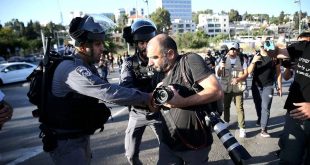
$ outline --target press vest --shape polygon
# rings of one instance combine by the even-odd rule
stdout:
[[[226,59],[225,66],[225,70],[222,72],[225,72],[224,76],[221,77],[221,84],[222,88],[225,93],[231,93],[229,92],[237,93],[242,92],[245,90],[246,86],[245,81],[240,82],[235,85],[231,85],[231,82],[232,78],[237,78],[242,76],[244,72],[243,71],[243,66],[241,63],[240,57],[237,56],[236,59],[235,65],[232,67],[230,58],[229,57]]]

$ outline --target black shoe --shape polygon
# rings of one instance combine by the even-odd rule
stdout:
[[[260,120],[257,120],[255,125],[258,126],[260,126]]]

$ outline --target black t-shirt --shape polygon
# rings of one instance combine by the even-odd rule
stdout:
[[[310,102],[310,49],[310,42],[304,41],[300,41],[302,42],[298,42],[291,45],[287,48],[290,58],[297,63],[296,72],[293,83],[292,83],[290,87],[290,91],[284,107],[286,109],[291,110],[296,108],[293,104],[293,103],[306,102]]]
[[[275,77],[276,75],[276,65],[280,62],[277,60],[273,60],[271,57],[267,56],[261,56],[261,61],[257,61],[253,72],[253,79],[252,83],[257,85],[261,87],[270,86],[272,86],[274,83],[276,79]]]
[[[198,146],[206,142],[210,145],[213,141],[211,132],[209,128],[206,129],[207,136],[204,135],[202,130],[199,127],[199,122],[196,117],[196,113],[194,109],[188,108],[181,109],[177,108],[175,109],[170,109],[169,111],[173,120],[181,135],[187,142],[194,145],[194,146]],[[207,77],[212,73],[209,67],[207,66],[202,57],[196,54],[189,54],[185,60],[187,60],[189,68],[186,68],[187,75],[188,75],[192,78],[193,82],[196,82],[203,79]],[[170,76],[169,74],[163,81],[163,85],[175,84],[179,84],[183,86],[183,87],[187,86],[183,77],[184,74],[181,73],[182,69],[180,68],[183,66],[180,62],[181,57],[180,55],[172,71]],[[181,142],[179,138],[175,140],[172,139],[169,131],[167,125],[163,124],[163,141],[174,150],[188,150],[188,148]],[[202,137],[206,137],[205,139]]]

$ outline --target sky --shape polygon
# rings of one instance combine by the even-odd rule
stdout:
[[[144,10],[147,14],[147,5],[144,0],[0,0],[0,24],[3,24],[13,19],[17,19],[26,25],[30,20],[34,21],[38,21],[41,23],[47,23],[51,21],[55,23],[61,23],[61,14],[62,12],[63,25],[68,25],[73,15],[69,13],[82,11],[85,13],[97,14],[102,13],[113,12],[120,8],[130,9],[135,7],[140,8],[144,8]],[[278,16],[282,10],[286,14],[292,14],[299,11],[300,7],[298,3],[293,2],[297,0],[192,0],[192,11],[199,11],[208,9],[212,9],[214,12],[229,11],[232,9],[239,11],[240,16],[246,12],[250,14],[266,14]],[[310,0],[300,0],[301,3],[301,10],[308,13],[310,16]],[[149,13],[155,12],[156,0],[148,0]]]

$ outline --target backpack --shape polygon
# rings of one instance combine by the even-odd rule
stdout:
[[[47,37],[47,44],[45,54],[44,53],[44,58],[39,62],[38,66],[27,78],[27,80],[31,82],[30,83],[29,91],[27,92],[27,96],[30,102],[31,103],[37,106],[37,109],[33,110],[32,113],[33,117],[39,118],[39,121],[42,122],[41,116],[42,112],[42,110],[46,101],[48,93],[48,90],[51,90],[52,81],[54,73],[55,70],[60,63],[64,60],[73,60],[73,57],[67,55],[69,51],[71,55],[72,54],[74,50],[73,50],[71,45],[70,45],[64,50],[63,54],[61,54],[55,51],[51,50],[51,37]]]
[[[37,109],[33,110],[32,113],[33,117],[39,117],[39,121],[41,121],[40,114],[42,111],[48,91],[49,90],[51,90],[52,80],[54,73],[55,70],[60,63],[64,60],[73,60],[73,57],[69,56],[65,56],[58,53],[54,51],[49,51],[44,55],[44,59],[40,61],[37,68],[27,77],[27,80],[31,82],[30,83],[29,91],[27,92],[27,96],[29,100],[29,102],[37,106]]]

